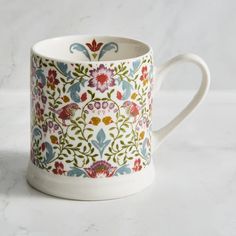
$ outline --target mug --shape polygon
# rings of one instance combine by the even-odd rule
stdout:
[[[207,66],[201,58],[193,54],[184,54],[175,57],[159,67],[154,67],[152,50],[150,46],[140,41],[128,38],[107,36],[68,36],[49,39],[36,43],[31,50],[31,159],[28,166],[27,179],[30,185],[39,190],[48,194],[64,198],[86,200],[97,200],[119,198],[141,191],[153,182],[155,174],[152,157],[152,153],[169,133],[202,101],[208,90],[210,81],[210,74]],[[197,65],[202,73],[202,81],[198,91],[192,100],[180,114],[160,130],[152,131],[152,109],[153,91],[158,85],[154,84],[154,74],[156,70],[157,84],[161,82],[163,76],[171,66],[180,62],[191,62]]]

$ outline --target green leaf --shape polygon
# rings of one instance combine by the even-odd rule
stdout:
[[[108,129],[111,131],[113,130],[116,129],[116,127],[112,127]]]
[[[72,76],[73,74],[76,78],[79,77],[79,74],[75,72],[72,72]]]
[[[124,155],[124,153],[119,153],[116,155],[120,156]]]
[[[94,131],[93,130],[92,128],[86,128],[86,130],[90,131]]]
[[[72,136],[68,136],[70,135],[67,136],[72,140],[74,140],[76,139]]]
[[[78,126],[72,126],[71,130],[75,130],[77,127]]]
[[[75,133],[75,135],[78,135],[80,132],[80,130],[77,130]]]
[[[125,144],[123,140],[120,140],[120,142],[122,145],[126,145]]]

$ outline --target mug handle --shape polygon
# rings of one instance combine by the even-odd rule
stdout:
[[[200,69],[202,73],[202,78],[200,87],[195,95],[187,106],[171,121],[166,125],[158,130],[152,132],[152,146],[155,147],[154,150],[160,145],[169,133],[173,130],[192,112],[199,104],[204,98],[209,88],[210,82],[210,73],[207,64],[198,56],[194,54],[188,53],[186,54],[182,54],[175,57],[171,59],[156,69],[156,76],[158,76],[158,83],[162,82],[164,78],[164,76],[168,71],[170,67],[179,63],[186,62],[190,62],[197,65]]]

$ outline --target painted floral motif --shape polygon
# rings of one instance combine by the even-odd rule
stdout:
[[[103,44],[102,42],[98,43],[97,43],[95,39],[93,39],[92,43],[86,43],[86,44],[92,52],[96,52],[100,49]]]
[[[89,176],[90,177],[94,178],[101,177],[109,177],[113,176],[117,168],[116,167],[112,167],[110,163],[109,163],[105,161],[101,160],[97,162],[96,162],[89,167],[90,168],[85,168],[86,171]]]
[[[115,53],[118,52],[118,44],[114,42],[110,42],[106,43],[101,42],[97,43],[97,42],[94,38],[91,43],[87,42],[85,45],[79,43],[75,43],[71,44],[69,49],[70,51],[70,53],[74,53],[74,51],[78,51],[84,54],[85,57],[91,61],[97,59],[98,61],[109,51],[113,50]],[[92,55],[92,60],[91,58]]]
[[[95,87],[97,91],[98,90],[103,93],[104,92],[110,87],[114,86],[115,85],[115,81],[113,77],[113,70],[107,68],[102,64],[96,69],[90,70],[90,74],[92,78],[89,81],[88,86],[91,87]]]
[[[57,73],[55,70],[51,70],[51,68],[48,72],[47,81],[47,87],[53,90],[55,90],[55,86],[58,85],[59,81],[60,80],[56,79]]]
[[[147,82],[148,84],[148,71],[147,66],[143,66],[145,67],[142,67],[142,74],[140,78],[140,79],[143,83],[144,86]]]
[[[111,63],[76,64],[62,63],[32,55],[31,68],[32,125],[31,130],[32,135],[31,146],[31,161],[38,167],[52,174],[87,178],[110,177],[134,173],[142,170],[149,165],[151,156],[151,110],[152,98],[151,94],[152,74],[152,57],[148,55],[134,61]],[[96,57],[98,61],[109,47],[114,53],[119,49],[116,45],[95,41],[95,39],[85,45],[89,58]],[[73,52],[82,47],[76,45],[70,47]]]
[[[55,168],[52,170],[54,174],[61,175],[65,173],[64,166],[62,162],[57,162],[56,160],[55,164]]]
[[[79,109],[80,109],[79,105],[75,103],[72,103],[68,104],[57,110],[53,108],[49,107],[49,111],[50,110],[59,116],[57,117],[60,118],[62,121],[63,125],[67,125],[65,123],[66,120],[70,120],[75,114],[75,111]]]
[[[141,160],[142,159],[136,159],[134,163],[134,165],[132,169],[134,169],[132,170],[136,172],[141,170],[142,169]]]
[[[44,109],[42,108],[41,107],[39,102],[38,101],[35,105],[35,112],[37,119],[39,122],[44,120],[43,117]]]

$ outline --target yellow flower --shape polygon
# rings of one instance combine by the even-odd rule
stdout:
[[[98,117],[92,117],[89,123],[90,124],[97,126],[101,121],[102,120]]]
[[[148,79],[144,79],[146,80],[143,80],[143,84],[144,86],[148,83]]]
[[[62,97],[62,100],[66,103],[70,101],[69,97],[65,95]]]
[[[145,133],[146,132],[142,131],[139,136],[139,137],[141,141],[144,137]]]
[[[50,137],[51,143],[56,144],[58,143],[58,138],[56,136],[52,135]]]
[[[131,100],[132,98],[133,100],[137,97],[137,93],[133,93],[131,96]]]
[[[105,125],[109,125],[109,124],[113,123],[112,117],[108,116],[107,116],[102,119],[102,120]]]

